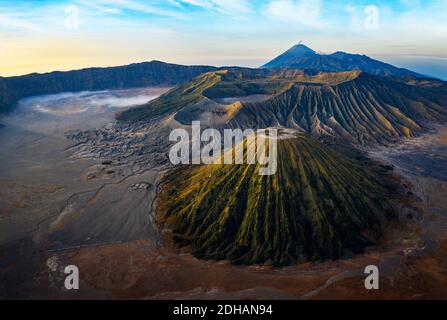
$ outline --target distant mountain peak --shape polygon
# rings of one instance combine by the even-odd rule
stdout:
[[[300,42],[296,45],[292,47],[276,58],[267,64],[262,67],[265,68],[280,68],[284,66],[284,62],[288,62],[303,59],[319,55],[315,51]]]
[[[375,75],[386,76],[409,77],[423,77],[423,76],[406,69],[396,67],[391,65],[371,58],[365,55],[346,53],[348,52],[338,51],[332,54],[320,54],[303,44],[299,43],[263,66],[261,68],[286,69],[303,69],[301,70],[311,69],[324,72],[340,72],[356,70],[360,70]]]
[[[286,53],[297,55],[309,55],[316,54],[316,52],[307,46],[301,43],[299,43],[288,50]]]

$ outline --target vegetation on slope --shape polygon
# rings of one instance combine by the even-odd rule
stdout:
[[[312,260],[340,258],[347,254],[360,252],[374,241],[375,236],[380,235],[382,223],[395,215],[388,200],[394,191],[381,174],[363,161],[346,156],[304,134],[298,134],[295,138],[278,141],[278,172],[271,176],[258,176],[258,165],[227,165],[185,166],[174,169],[165,176],[161,184],[161,193],[157,201],[157,222],[171,230],[175,242],[182,246],[190,246],[194,255],[200,258],[219,260],[227,259],[235,263],[250,264],[271,263],[277,266]]]

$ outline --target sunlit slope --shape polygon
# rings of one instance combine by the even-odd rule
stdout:
[[[222,70],[205,73],[186,83],[179,85],[157,99],[151,101],[144,105],[127,110],[118,115],[118,120],[130,122],[139,121],[149,121],[158,117],[171,115],[190,106],[208,99],[218,99],[230,97],[240,97],[263,94],[268,95],[275,95],[280,94],[291,88],[292,85],[297,82],[310,83],[319,83],[336,84],[341,82],[350,80],[356,76],[357,72],[328,73],[309,75],[299,70],[276,70],[234,68],[229,70]]]
[[[416,135],[424,130],[427,123],[447,121],[447,93],[444,82],[414,80],[410,82],[371,75],[360,71],[315,73],[309,73],[297,70],[270,70],[232,69],[206,73],[185,84],[179,86],[157,99],[143,106],[125,111],[117,118],[122,121],[148,121],[176,114],[176,120],[184,124],[196,120],[211,119],[207,123],[235,128],[265,128],[273,126],[283,126],[301,130],[316,136],[323,135],[338,138],[351,143],[363,145],[385,144]],[[221,101],[227,98],[251,97],[255,95],[268,96],[257,102],[239,101],[236,108],[232,104],[236,101],[226,104]]]
[[[441,122],[447,120],[447,95],[441,90],[428,89],[410,85],[358,72],[352,72],[358,76],[337,84],[330,84],[296,83],[288,90],[268,101],[243,105],[239,112],[230,123],[230,127],[241,127],[258,128],[281,125],[286,127],[299,128],[311,134],[317,135],[326,134],[339,137],[350,142],[364,145],[389,143],[404,137],[411,137],[422,131],[425,123],[432,122]]]
[[[118,116],[118,120],[130,122],[135,121],[149,121],[157,117],[170,115],[185,108],[208,99],[239,96],[246,96],[252,94],[261,94],[280,93],[286,89],[289,82],[280,77],[280,79],[269,77],[272,74],[284,75],[284,72],[274,72],[267,70],[255,70],[239,68],[235,68],[235,71],[223,70],[205,73],[197,77],[191,81],[180,85],[156,99],[142,106],[125,111]],[[297,71],[290,71],[291,74],[300,73]]]
[[[191,246],[193,254],[199,258],[220,260],[227,259],[235,263],[251,264],[260,263],[272,263],[276,265],[286,265],[303,261],[339,258],[347,254],[360,252],[380,234],[383,222],[395,215],[387,199],[394,194],[393,188],[381,174],[359,155],[347,157],[304,134],[297,134],[295,138],[278,140],[278,172],[271,176],[258,176],[258,165],[226,165],[186,166],[172,170],[164,178],[161,184],[161,193],[157,201],[157,222],[171,230],[174,240],[181,245]]]
[[[122,121],[142,121],[176,112],[187,106],[199,102],[204,98],[203,91],[211,87],[221,81],[221,77],[220,72],[206,73],[196,78],[192,81],[176,87],[165,94],[143,106],[135,108],[125,111],[119,115],[118,119]]]

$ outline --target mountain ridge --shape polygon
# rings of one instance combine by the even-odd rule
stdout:
[[[70,91],[88,91],[131,88],[147,86],[174,86],[191,80],[203,73],[227,69],[234,70],[241,70],[242,73],[255,74],[259,77],[267,77],[270,70],[275,70],[275,66],[265,65],[264,68],[256,69],[237,67],[187,66],[166,63],[155,60],[150,62],[134,63],[126,66],[86,68],[78,70],[64,71],[56,71],[48,73],[33,73],[21,76],[7,77],[0,77],[0,116],[4,115],[13,109],[18,101],[22,98],[35,95],[52,94]],[[282,72],[292,74],[301,72],[311,75],[316,75],[323,72],[335,72],[359,70],[363,68],[355,68],[356,62],[352,65],[326,64],[327,56],[333,61],[334,57],[346,57],[350,59],[359,60],[370,59],[381,66],[373,69],[361,70],[367,73],[384,75],[388,77],[397,77],[396,80],[416,82],[425,80],[420,75],[404,69],[400,69],[365,56],[348,54],[340,51],[330,55],[320,55],[311,49],[301,44],[292,48],[273,60],[272,63],[282,56],[289,56],[288,60],[298,57],[305,58],[301,65],[292,64],[290,68]],[[439,87],[446,88],[445,83],[441,83]],[[318,59],[310,64],[305,61]],[[384,65],[389,69],[382,69]]]
[[[430,122],[442,122],[447,120],[447,95],[443,93],[437,93],[384,78],[380,78],[360,71],[357,77],[341,83],[333,85],[296,84],[288,90],[268,101],[242,104],[238,116],[232,119],[229,126],[246,128],[250,127],[259,128],[280,125],[288,127],[301,129],[311,134],[322,135],[335,135],[351,143],[363,145],[395,143],[398,139],[412,137],[424,131],[424,124]]]
[[[190,80],[202,73],[218,69],[219,68],[208,66],[186,66],[175,64],[171,64],[158,61],[152,61],[114,67],[86,68],[78,70],[64,71],[57,71],[46,73],[33,73],[21,76],[16,76],[4,78],[0,78],[0,115],[12,110],[19,99],[30,96],[46,94],[53,94],[70,91],[92,91],[118,89],[123,89],[148,86],[169,86],[176,85],[182,82]]]
[[[241,71],[235,69],[204,74],[187,83],[177,87],[159,98],[145,105],[127,110],[118,116],[118,121],[150,121],[155,118],[174,115],[174,119],[185,125],[192,120],[210,119],[209,124],[223,127],[260,129],[275,126],[282,126],[301,130],[316,136],[331,136],[357,145],[389,144],[403,138],[416,136],[425,130],[425,123],[433,122],[438,123],[447,120],[447,92],[442,85],[438,87],[423,86],[417,81],[411,84],[389,78],[376,76],[360,71],[310,74],[300,71],[278,69],[267,71]],[[243,96],[250,96],[263,95],[262,101],[244,101]],[[239,97],[228,103],[220,102],[229,97]]]
[[[297,44],[277,57],[260,67],[263,68],[285,68],[308,69],[316,69],[320,71],[331,72],[336,72],[356,70],[361,70],[374,75],[405,77],[416,77],[421,78],[428,77],[403,68],[399,68],[387,63],[382,62],[371,58],[365,55],[356,54],[352,54],[341,51],[326,55],[318,53],[302,44]]]

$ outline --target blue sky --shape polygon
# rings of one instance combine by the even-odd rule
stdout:
[[[447,79],[447,0],[344,1],[314,0],[120,0],[20,1],[0,0],[0,75],[21,74],[36,71],[64,70],[90,66],[109,66],[156,59],[171,62],[187,64],[238,65],[257,67],[301,40],[318,52],[329,53],[339,50],[364,54]]]

